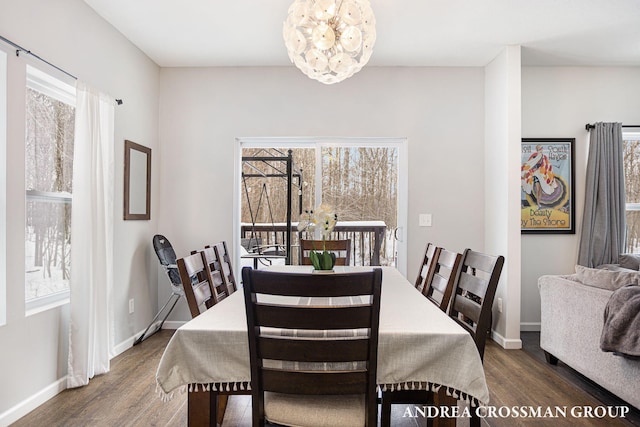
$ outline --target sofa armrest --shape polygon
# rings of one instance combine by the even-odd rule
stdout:
[[[575,275],[563,276],[547,275],[539,278],[538,283],[541,299],[541,325],[540,344],[542,349],[552,354],[561,360],[579,358],[588,364],[588,356],[581,349],[588,348],[593,352],[600,352],[599,345],[599,339],[604,321],[603,316],[605,307],[613,291],[585,285],[575,280]]]
[[[541,324],[540,347],[551,355],[634,406],[640,409],[640,396],[637,379],[640,378],[640,361],[617,356],[612,353],[604,352],[600,349],[600,338],[604,322],[604,310],[613,292],[614,291],[585,285],[575,280],[575,275],[564,276],[548,275],[539,278],[538,283],[541,299]]]

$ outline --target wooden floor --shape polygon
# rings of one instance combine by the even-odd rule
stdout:
[[[163,330],[112,360],[111,371],[107,374],[94,378],[88,386],[64,391],[15,423],[15,427],[54,426],[187,426],[186,395],[177,393],[171,401],[163,403],[155,392],[155,372],[164,348],[174,331]],[[548,408],[586,406],[619,405],[624,403],[579,375],[561,363],[556,367],[547,364],[539,347],[539,335],[535,333],[523,333],[523,350],[504,350],[491,341],[487,343],[484,365],[491,398],[490,406],[501,407],[526,406]],[[636,410],[625,419],[545,418],[509,418],[492,417],[483,419],[483,426],[499,427],[506,426],[582,426],[640,426],[640,413]],[[251,425],[251,400],[249,396],[231,396],[222,427],[246,427]],[[426,419],[404,417],[407,406],[395,405],[393,411],[392,425],[399,427],[426,426]],[[469,425],[468,420],[460,418],[456,425],[463,427]]]

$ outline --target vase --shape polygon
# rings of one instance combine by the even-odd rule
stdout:
[[[331,274],[336,272],[332,269],[327,270],[313,269],[312,272],[314,274]]]

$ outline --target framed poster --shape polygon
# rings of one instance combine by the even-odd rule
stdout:
[[[538,233],[545,234],[552,233],[575,234],[574,172],[574,148],[575,138],[523,138],[521,146],[521,233]]]

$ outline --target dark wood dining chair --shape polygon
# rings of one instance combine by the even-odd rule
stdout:
[[[334,427],[377,426],[376,375],[382,269],[364,272],[324,275],[272,272],[245,267],[242,271],[245,299],[250,353],[253,426],[264,426],[265,420],[282,425],[306,425]],[[288,299],[283,303],[273,300],[273,295]]]
[[[182,258],[177,259],[177,265],[184,291],[192,317],[193,319],[215,304],[214,293],[212,286],[206,273],[203,258],[199,252]]]
[[[335,265],[343,266],[350,265],[351,245],[351,239],[339,240],[327,240],[323,242],[322,240],[312,240],[300,239],[301,256],[301,265],[312,265],[309,255],[311,250],[320,251],[324,248],[328,251],[336,254],[336,260]]]
[[[444,249],[440,248],[438,258],[434,260],[434,270],[429,281],[426,284],[423,290],[425,297],[438,306],[442,311],[447,312],[455,281],[461,265],[462,254]]]
[[[492,307],[499,280],[504,263],[504,257],[490,255],[466,249],[461,262],[462,266],[456,280],[449,312],[449,316],[470,333],[474,340],[481,359],[483,360],[486,339],[490,332],[491,327]],[[470,427],[481,427],[481,420],[476,414],[476,410],[471,410]]]
[[[229,286],[225,280],[224,265],[216,248],[218,244],[213,246],[209,245],[202,250],[198,251],[192,251],[191,257],[200,257],[200,262],[195,258],[183,261],[185,275],[189,275],[191,282],[185,282],[183,278],[182,283],[198,283],[197,287],[193,289],[191,300],[185,289],[189,307],[193,318],[194,317],[221,301],[231,294],[235,289],[235,281],[230,265],[228,271],[233,281],[233,286]],[[215,412],[218,425],[222,424],[224,417],[228,401],[228,393],[221,392],[216,393],[218,404]],[[211,293],[205,301],[203,306],[200,300],[207,298],[205,283],[208,283]],[[226,245],[221,242],[222,246],[226,249]],[[195,395],[189,398],[197,398]]]
[[[483,358],[486,340],[491,327],[492,307],[499,280],[504,263],[504,257],[490,255],[466,249],[463,255],[460,272],[455,282],[449,315],[461,326],[470,333],[473,338],[481,358]]]
[[[437,248],[433,252],[438,254],[431,259],[431,272],[427,274],[427,279],[424,285],[423,294],[426,298],[437,306],[443,311],[446,312],[448,308],[453,289],[461,267],[462,254],[441,248]],[[435,401],[432,391],[420,390],[394,390],[394,391],[382,391],[381,426],[390,426],[392,404],[431,404]],[[428,420],[428,424],[431,425],[431,420]]]
[[[236,291],[238,287],[233,270],[231,258],[227,246],[226,241],[222,241],[212,245],[207,245],[205,248],[213,247],[220,266],[220,270],[227,289],[227,294],[229,295]]]
[[[208,276],[209,282],[212,284],[214,303],[217,303],[226,298],[229,294],[227,286],[224,280],[220,262],[214,248],[209,246],[198,252],[203,256],[203,261],[205,268],[204,273]]]
[[[426,247],[424,256],[420,266],[419,272],[417,278],[415,282],[415,287],[421,292],[423,292],[426,283],[430,281],[435,271],[435,264],[433,261],[437,258],[441,250],[442,249],[431,243],[428,243]]]

